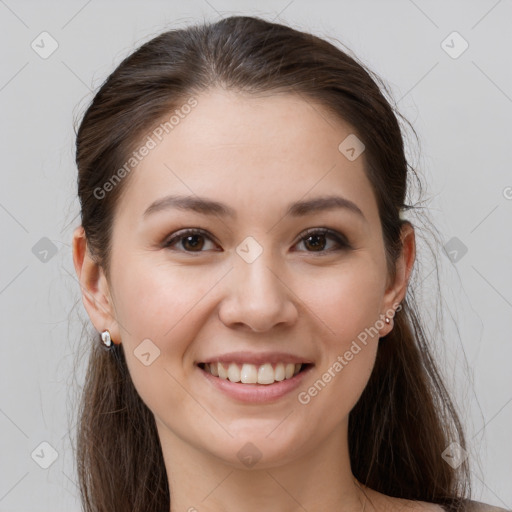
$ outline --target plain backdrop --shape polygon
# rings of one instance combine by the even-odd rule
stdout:
[[[424,203],[442,236],[442,244],[434,249],[438,264],[429,259],[419,236],[417,282],[424,285],[420,297],[426,327],[436,336],[435,311],[440,308],[445,314],[446,341],[433,341],[433,349],[463,418],[469,443],[468,452],[473,469],[473,499],[512,509],[511,431],[512,421],[511,333],[512,329],[512,146],[511,142],[512,100],[512,2],[497,0],[443,2],[419,0],[371,1],[283,0],[253,2],[220,0],[168,1],[102,1],[31,2],[0,0],[0,37],[3,63],[0,69],[1,147],[0,218],[1,240],[0,293],[2,356],[0,360],[0,512],[80,511],[70,434],[74,398],[81,385],[84,359],[73,374],[73,364],[79,346],[84,313],[71,259],[70,240],[78,221],[73,121],[81,115],[98,87],[124,56],[161,31],[234,14],[251,14],[296,27],[345,44],[360,60],[386,81],[402,114],[411,121],[421,140],[420,153],[412,142],[407,151],[428,187]],[[434,270],[439,271],[444,302],[436,300]]]

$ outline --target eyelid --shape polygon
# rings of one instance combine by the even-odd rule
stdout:
[[[293,245],[294,246],[304,241],[308,236],[315,235],[327,235],[333,239],[339,246],[339,248],[322,251],[318,251],[319,255],[352,248],[351,244],[343,234],[330,228],[322,227],[316,227],[312,228],[309,228],[299,234]],[[165,238],[162,244],[163,249],[169,247],[176,242],[182,239],[195,234],[203,236],[218,245],[219,245],[215,238],[206,231],[200,228],[185,228],[175,232],[171,235]],[[176,251],[188,254],[200,254],[207,251]],[[299,251],[313,254],[317,251]]]
[[[173,233],[165,238],[161,244],[163,248],[169,247],[172,244],[182,239],[195,234],[204,236],[206,238],[219,245],[213,236],[206,231],[200,228],[183,228]],[[194,251],[177,251],[179,252],[183,252],[191,254]],[[205,251],[200,251],[195,254],[198,254]]]
[[[328,235],[336,241],[340,245],[347,248],[351,247],[351,245],[346,237],[341,233],[337,231],[330,228],[322,227],[317,227],[313,228],[309,228],[302,232],[299,236],[297,240],[294,245],[302,241],[309,236],[314,235]],[[329,251],[321,251],[324,252],[331,252]]]

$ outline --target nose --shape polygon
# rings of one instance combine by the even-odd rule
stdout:
[[[226,326],[233,328],[243,325],[255,332],[265,332],[278,325],[285,326],[291,326],[296,320],[298,316],[295,297],[289,283],[286,283],[285,278],[265,251],[254,261],[250,263],[245,261],[236,254],[234,256],[234,269],[229,273],[226,294],[219,308],[219,317]]]

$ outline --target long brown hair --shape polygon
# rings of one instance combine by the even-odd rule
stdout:
[[[232,16],[221,20],[162,33],[126,57],[102,85],[84,115],[76,135],[76,158],[82,223],[91,252],[108,275],[113,214],[129,175],[98,198],[98,192],[117,172],[148,133],[188,99],[215,86],[248,93],[287,92],[317,103],[349,124],[365,145],[366,171],[377,200],[390,276],[401,250],[400,234],[404,221],[399,215],[401,209],[417,209],[406,203],[411,180],[419,177],[405,156],[403,135],[399,121],[403,117],[384,95],[387,85],[355,58],[328,41],[293,28],[254,17]],[[440,456],[452,441],[466,447],[459,419],[428,349],[430,344],[421,324],[412,286],[396,314],[394,330],[380,341],[374,370],[364,391],[349,417],[349,447],[353,474],[361,483],[390,496],[438,503],[452,510],[461,510],[469,489],[469,469],[466,461],[455,470]],[[162,452],[153,416],[136,391],[127,368],[122,345],[107,353],[95,337],[89,348],[89,360],[78,413],[76,452],[81,496],[86,512],[161,512],[170,510],[170,495]]]

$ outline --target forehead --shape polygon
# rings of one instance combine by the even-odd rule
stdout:
[[[149,134],[155,145],[133,170],[118,213],[135,217],[142,215],[151,202],[168,194],[197,195],[222,201],[249,218],[256,212],[267,211],[271,217],[279,212],[284,205],[302,198],[338,193],[357,203],[369,219],[377,215],[375,199],[364,169],[364,154],[352,161],[339,151],[339,144],[354,132],[348,124],[328,113],[320,104],[294,94],[261,94],[256,96],[237,92],[214,89],[195,96],[197,105],[179,118],[179,122],[168,126],[161,139],[150,133],[141,139],[146,141]]]

